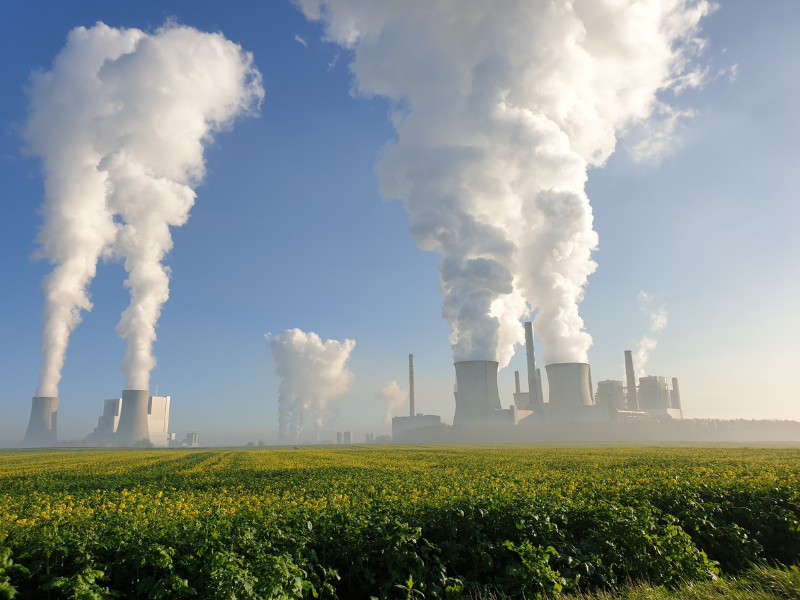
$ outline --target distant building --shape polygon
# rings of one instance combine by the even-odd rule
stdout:
[[[392,417],[392,437],[395,438],[403,432],[424,427],[442,426],[441,417],[437,415],[424,415],[420,413],[414,416],[400,417]]]
[[[199,436],[198,432],[187,432],[186,438],[180,441],[176,439],[176,434],[174,433],[169,434],[168,439],[169,447],[176,448],[192,448],[199,447]]]
[[[669,389],[666,377],[660,376],[647,376],[639,378],[638,390],[640,409],[652,417],[665,416],[682,420],[683,414],[681,409],[679,391],[677,391],[678,382],[677,378],[673,378],[673,390]]]
[[[148,424],[150,436],[150,440],[155,447],[168,447],[169,438],[168,427],[169,423],[170,401],[170,396],[151,396],[148,405]]]
[[[392,417],[392,438],[396,438],[398,435],[411,430],[425,427],[442,426],[441,417],[437,415],[425,415],[416,412],[415,366],[415,358],[413,354],[409,354],[409,416]]]
[[[617,410],[625,410],[626,406],[626,401],[623,382],[616,380],[606,380],[598,382],[597,387],[597,392],[595,397],[596,405]]]

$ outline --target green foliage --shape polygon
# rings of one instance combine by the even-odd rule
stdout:
[[[17,589],[12,583],[12,578],[18,581],[28,578],[30,575],[29,570],[20,565],[16,565],[12,559],[12,549],[0,546],[0,599],[11,599],[17,596]]]
[[[705,589],[738,574],[749,573],[751,587],[756,586],[753,566],[775,561],[790,565],[800,559],[800,450],[612,448],[605,449],[498,447],[397,448],[397,446],[238,451],[134,450],[0,453],[0,598],[170,598],[279,599],[322,598],[395,600],[425,598],[452,600],[483,593],[502,598],[538,598],[643,589],[629,582],[648,582],[648,597],[670,597],[674,590]],[[790,593],[792,572],[787,580],[765,575],[756,593]]]

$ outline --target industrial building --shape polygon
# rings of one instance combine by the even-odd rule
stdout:
[[[497,383],[498,363],[493,361],[461,361],[455,363],[456,379],[454,428],[500,425],[531,425],[545,423],[605,422],[632,419],[683,418],[677,379],[672,378],[672,390],[668,386],[666,378],[659,376],[641,377],[637,388],[631,350],[625,352],[627,386],[621,381],[606,380],[598,383],[596,396],[594,393],[590,365],[586,363],[553,363],[545,366],[549,389],[548,402],[544,401],[541,371],[536,365],[532,322],[524,323],[526,347],[528,392],[521,391],[519,372],[515,372],[514,404],[507,410],[501,407]]]
[[[87,438],[87,442],[100,445],[128,446],[150,442],[154,447],[164,447],[175,446],[176,434],[169,431],[170,396],[150,396],[149,391],[125,390],[122,398],[104,400],[103,414],[98,419],[98,425]]]
[[[415,368],[415,359],[414,354],[409,354],[409,417],[392,417],[392,439],[407,431],[428,427],[433,427],[442,426],[441,417],[437,415],[426,415],[416,412]]]
[[[188,447],[192,448],[199,447],[199,436],[198,432],[188,432],[184,440],[176,440],[176,433],[170,433],[168,437],[168,443],[170,448],[184,448]]]
[[[481,360],[459,361],[454,364],[456,374],[454,428],[464,431],[487,427],[508,426],[532,426],[550,423],[596,423],[645,419],[683,419],[677,378],[672,380],[672,389],[668,386],[666,378],[659,376],[641,377],[637,387],[631,351],[625,351],[626,381],[607,380],[598,382],[596,395],[593,391],[591,369],[588,363],[554,363],[545,366],[549,390],[547,402],[544,397],[542,371],[537,367],[532,322],[525,322],[524,327],[525,335],[528,391],[522,391],[520,372],[515,372],[515,388],[512,405],[508,408],[502,408],[498,388],[498,362]],[[409,356],[409,416],[392,418],[392,437],[396,440],[407,432],[424,428],[443,426],[439,415],[425,415],[416,412],[415,375],[414,354]],[[430,432],[432,439],[436,433]]]

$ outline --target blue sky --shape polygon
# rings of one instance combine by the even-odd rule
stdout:
[[[339,403],[330,428],[382,433],[384,407],[374,396],[391,379],[405,385],[408,352],[416,353],[418,410],[453,418],[453,369],[436,268],[439,256],[416,249],[402,203],[380,198],[373,169],[383,145],[395,136],[385,100],[353,96],[348,53],[321,39],[321,31],[289,3],[204,2],[70,3],[8,0],[0,5],[0,246],[0,446],[18,444],[26,424],[39,364],[40,282],[51,266],[32,259],[43,186],[38,160],[22,155],[19,131],[26,119],[25,85],[31,71],[49,68],[71,28],[101,21],[115,27],[157,28],[169,17],[202,30],[219,31],[253,53],[267,92],[259,118],[244,120],[206,151],[208,174],[188,223],[173,231],[171,294],[160,319],[152,386],[173,397],[171,430],[199,429],[204,443],[236,443],[275,436],[278,385],[262,335],[296,327],[328,338],[357,340],[349,366],[356,376],[352,390]],[[587,188],[601,241],[581,312],[595,341],[590,353],[594,380],[621,378],[622,353],[645,335],[649,317],[638,309],[638,292],[645,291],[667,310],[668,322],[648,363],[648,373],[680,378],[685,411],[691,417],[800,419],[800,396],[794,374],[798,360],[798,216],[800,118],[798,114],[800,42],[796,35],[800,4],[777,0],[768,6],[728,1],[705,21],[706,58],[713,70],[738,64],[738,80],[721,77],[672,101],[698,114],[682,124],[665,156],[637,164],[621,145],[604,168],[590,170]],[[73,334],[60,388],[59,432],[62,439],[82,439],[94,426],[104,398],[118,396],[124,380],[117,368],[125,347],[114,328],[129,300],[121,264],[102,264],[91,288],[95,308]],[[523,369],[525,352],[521,349],[500,377],[502,403],[509,404],[514,369]]]

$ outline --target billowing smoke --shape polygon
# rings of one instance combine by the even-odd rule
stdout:
[[[306,333],[298,329],[291,329],[274,336],[266,336],[276,374],[280,377],[279,398],[279,440],[284,441],[298,441],[303,429],[307,413],[310,409],[314,422],[315,437],[319,442],[326,405],[349,391],[354,376],[347,368],[347,362],[356,343],[348,338],[343,342],[332,340],[322,341],[318,335],[312,332]]]
[[[646,376],[645,366],[652,351],[657,347],[658,341],[655,335],[661,332],[667,326],[667,314],[665,308],[661,306],[653,308],[654,297],[642,291],[639,295],[640,310],[648,315],[649,319],[648,333],[645,334],[637,345],[637,350],[634,356],[634,363],[636,367],[636,374],[637,378]]]
[[[440,252],[440,289],[444,295],[443,316],[449,321],[454,360],[497,360],[505,367],[524,336],[519,319],[538,308],[534,326],[545,343],[544,363],[586,361],[591,339],[577,310],[589,275],[597,268],[590,255],[598,243],[589,202],[584,190],[588,167],[603,165],[615,148],[618,134],[632,128],[662,132],[652,125],[659,115],[673,115],[657,97],[659,91],[701,84],[703,79],[690,58],[703,47],[697,35],[701,18],[713,8],[706,0],[501,0],[493,3],[482,0],[295,0],[308,19],[324,22],[326,38],[355,52],[351,67],[360,94],[384,96],[393,102],[392,118],[399,139],[386,145],[377,168],[382,196],[403,199],[410,216],[411,230],[420,248]]]
[[[392,381],[386,383],[382,390],[376,394],[376,398],[384,403],[385,407],[385,413],[384,424],[390,426],[393,413],[397,408],[401,407],[404,403],[409,402],[409,392],[408,388],[400,388],[396,381]]]
[[[81,320],[81,310],[92,310],[88,290],[100,256],[112,253],[124,259],[131,301],[116,330],[129,341],[120,369],[126,374],[125,389],[148,389],[150,372],[157,364],[152,354],[156,323],[169,293],[169,270],[161,261],[173,246],[169,227],[185,224],[195,199],[194,189],[205,177],[204,147],[213,141],[213,134],[230,126],[237,116],[257,110],[264,93],[251,55],[218,33],[208,33],[170,23],[150,35],[136,29],[115,29],[98,22],[94,27],[72,29],[50,72],[33,74],[30,87],[30,117],[25,135],[28,150],[42,157],[46,176],[43,226],[37,239],[41,246],[39,254],[57,265],[42,283],[45,299],[41,350],[43,355],[37,395],[56,396],[70,333]]]

